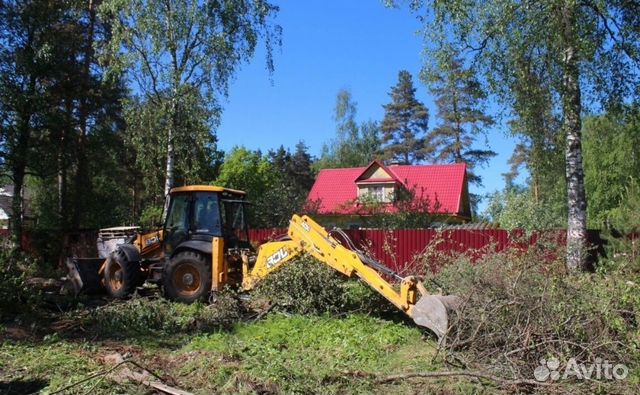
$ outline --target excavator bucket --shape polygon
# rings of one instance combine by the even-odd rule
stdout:
[[[461,304],[461,300],[458,296],[450,295],[445,296],[441,295],[423,295],[412,308],[409,314],[416,324],[427,328],[437,335],[439,344],[443,344],[445,340],[449,327],[449,314],[457,310]]]
[[[76,296],[82,292],[84,293],[93,294],[105,292],[100,272],[105,261],[105,258],[67,258],[66,262],[67,270],[67,277],[73,288]]]

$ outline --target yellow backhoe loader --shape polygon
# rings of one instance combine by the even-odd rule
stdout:
[[[161,230],[138,234],[121,244],[105,259],[69,259],[70,277],[77,291],[93,291],[104,288],[111,297],[125,298],[146,280],[162,285],[166,298],[187,303],[204,299],[227,286],[235,287],[246,291],[250,290],[260,281],[302,253],[308,253],[326,265],[349,277],[357,276],[420,325],[432,330],[441,341],[448,329],[448,311],[457,308],[458,297],[429,294],[422,282],[414,276],[402,277],[356,248],[347,236],[339,230],[328,231],[307,216],[294,215],[290,221],[287,236],[281,240],[263,244],[255,251],[249,243],[247,225],[245,219],[245,192],[215,186],[195,185],[175,188],[170,191],[164,226]]]

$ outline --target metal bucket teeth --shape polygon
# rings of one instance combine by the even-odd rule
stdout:
[[[427,328],[437,335],[439,343],[442,344],[449,328],[449,313],[456,310],[460,305],[461,301],[459,297],[451,295],[446,296],[438,295],[425,295],[419,299],[412,309],[410,315],[416,324]]]

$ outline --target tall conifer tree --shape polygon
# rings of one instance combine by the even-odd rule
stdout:
[[[398,75],[398,83],[391,90],[390,95],[392,102],[383,106],[385,110],[385,116],[380,127],[382,132],[383,154],[384,159],[396,161],[406,164],[414,164],[428,158],[432,151],[431,147],[425,140],[428,127],[429,112],[423,103],[416,99],[414,86],[411,74],[405,70],[401,70]]]
[[[493,118],[485,114],[481,104],[486,96],[478,81],[471,70],[465,69],[461,61],[455,54],[451,54],[441,64],[438,71],[427,76],[432,92],[436,97],[436,104],[438,108],[438,117],[443,121],[429,133],[429,139],[436,151],[434,157],[438,162],[449,163],[466,163],[468,170],[468,178],[471,183],[481,186],[482,180],[475,170],[478,165],[486,164],[497,153],[487,149],[479,149],[475,146],[477,138],[486,132],[486,128],[494,123]]]

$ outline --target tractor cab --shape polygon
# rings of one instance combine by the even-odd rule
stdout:
[[[162,232],[162,253],[156,262],[149,265],[150,277],[163,285],[164,292],[170,299],[187,302],[203,299],[212,292],[217,292],[225,286],[240,286],[243,278],[243,264],[242,257],[253,250],[249,242],[245,211],[245,192],[216,186],[193,185],[174,188],[170,191],[168,207]]]
[[[225,248],[250,248],[245,211],[245,192],[214,186],[197,185],[173,188],[169,196],[170,201],[165,219],[163,231],[163,252],[166,257],[171,257],[181,250],[186,249],[192,249],[210,251],[214,237],[224,240]]]
[[[76,291],[105,289],[110,296],[120,298],[128,297],[145,281],[161,284],[166,295],[171,299],[187,302],[204,299],[211,292],[221,290],[225,285],[234,286],[241,284],[243,275],[242,256],[254,251],[249,242],[245,211],[245,192],[216,186],[194,185],[174,188],[170,192],[163,228],[144,233],[139,233],[125,242],[120,244],[105,258],[72,259],[68,264],[71,279]]]

